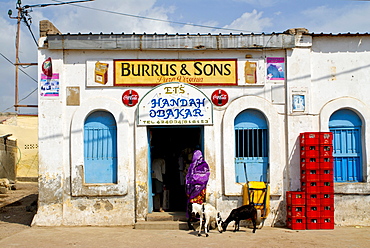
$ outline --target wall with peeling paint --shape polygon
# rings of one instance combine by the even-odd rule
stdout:
[[[60,73],[60,96],[54,99],[39,98],[39,208],[34,220],[33,225],[75,225],[133,225],[136,221],[145,220],[148,213],[148,167],[149,161],[147,127],[136,125],[137,107],[127,107],[122,102],[122,95],[126,87],[86,87],[88,61],[111,61],[115,59],[211,59],[235,58],[244,62],[246,55],[258,63],[257,79],[262,84],[224,87],[229,96],[229,101],[225,106],[213,108],[213,125],[204,126],[204,155],[210,166],[211,174],[206,198],[219,209],[225,218],[232,208],[242,205],[242,185],[235,183],[234,148],[234,119],[244,109],[257,109],[265,115],[269,129],[269,178],[271,189],[270,213],[264,225],[285,225],[285,192],[289,190],[300,190],[299,149],[298,137],[300,132],[316,131],[328,131],[328,122],[332,113],[343,107],[355,110],[364,122],[364,134],[369,133],[370,101],[366,94],[369,90],[367,68],[370,64],[370,41],[368,35],[343,37],[302,35],[296,34],[294,47],[256,50],[239,47],[232,49],[177,50],[169,49],[158,50],[154,49],[133,50],[127,49],[106,50],[98,47],[94,50],[48,48],[44,40],[40,39],[39,66],[48,57],[52,57],[54,73]],[[83,128],[85,117],[95,110],[105,110],[111,112],[117,122],[118,152],[118,183],[89,185],[83,182]],[[370,166],[369,155],[369,135],[363,135],[365,175],[364,182],[357,184],[335,185],[336,212],[335,216],[337,225],[370,225],[369,212],[370,199],[369,180]],[[269,81],[265,79],[265,57],[284,57],[286,61],[286,81]],[[297,93],[306,95],[306,107],[304,111],[294,111],[292,107],[292,95]],[[220,86],[199,86],[199,90],[209,97]],[[70,101],[68,92],[71,87],[79,87],[79,95],[74,95],[73,105]],[[133,87],[141,97],[153,87]],[[98,42],[85,40],[85,44]]]

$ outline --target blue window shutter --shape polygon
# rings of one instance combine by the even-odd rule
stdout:
[[[235,144],[235,168],[236,182],[241,183],[249,181],[260,181],[267,182],[268,178],[268,132],[267,123],[264,115],[260,111],[249,109],[242,112],[236,117],[234,122]]]
[[[347,109],[343,109],[335,112],[331,117],[329,121],[329,130],[333,133],[334,177],[335,182],[358,182],[362,181],[362,159],[361,132],[362,120],[352,111]]]
[[[117,183],[117,131],[115,119],[111,113],[103,111],[95,111],[86,118],[84,126],[84,182],[93,184],[98,183]]]

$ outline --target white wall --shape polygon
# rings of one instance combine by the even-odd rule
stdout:
[[[235,183],[233,148],[234,140],[234,119],[241,111],[251,108],[261,111],[268,121],[270,145],[269,153],[271,196],[271,211],[266,224],[274,222],[284,223],[285,218],[285,190],[300,190],[299,151],[298,135],[302,132],[313,131],[328,131],[328,123],[331,113],[345,106],[357,112],[363,121],[365,180],[362,195],[350,195],[351,206],[355,207],[352,199],[367,200],[359,210],[368,213],[369,175],[367,121],[370,117],[368,92],[370,92],[368,81],[370,77],[367,72],[370,62],[368,36],[351,37],[314,37],[312,48],[309,41],[292,50],[268,51],[244,50],[180,52],[174,51],[83,51],[77,50],[59,51],[39,49],[39,64],[41,65],[45,58],[52,57],[54,71],[60,74],[60,97],[53,100],[39,99],[40,201],[39,210],[33,223],[37,225],[131,225],[138,220],[144,220],[148,211],[147,200],[147,174],[148,160],[146,127],[136,126],[136,107],[127,107],[121,103],[122,94],[127,88],[115,87],[86,87],[86,62],[91,60],[108,61],[115,59],[173,59],[236,58],[245,61],[245,55],[249,53],[258,64],[258,80],[261,85],[256,86],[198,87],[209,97],[214,90],[221,88],[227,91],[229,98],[228,104],[222,107],[214,107],[214,125],[204,127],[205,156],[211,165],[211,179],[207,190],[209,200],[219,208],[225,217],[233,207],[241,205],[241,186]],[[103,109],[112,113],[117,122],[119,156],[118,160],[119,182],[114,186],[107,185],[88,187],[82,183],[80,171],[83,161],[83,146],[82,131],[85,118],[92,110]],[[265,81],[265,57],[286,57],[287,82]],[[346,202],[344,193],[356,193],[356,187],[336,186],[338,203],[336,203],[336,220],[338,224],[351,225],[356,224],[356,218],[349,216],[345,210]],[[80,86],[80,106],[66,106],[66,89],[70,86]],[[306,95],[306,109],[302,112],[293,112],[291,98],[295,91]],[[136,87],[139,96],[143,96],[152,87]],[[365,219],[362,224],[370,224]]]

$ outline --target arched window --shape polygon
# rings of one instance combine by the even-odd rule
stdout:
[[[262,113],[256,110],[249,109],[242,112],[236,117],[234,122],[235,136],[235,166],[236,182],[240,183],[250,181],[260,181],[267,182],[268,178],[267,171],[268,173],[268,129],[265,117]]]
[[[332,114],[329,121],[329,129],[333,134],[334,178],[334,182],[358,182],[362,181],[362,162],[361,158],[362,156],[361,133],[362,121],[353,111],[346,109],[341,109]]]
[[[105,183],[117,183],[117,132],[116,121],[111,113],[104,111],[95,111],[86,118],[84,126],[84,182],[88,184]]]

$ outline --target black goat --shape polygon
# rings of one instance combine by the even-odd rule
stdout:
[[[248,205],[244,205],[238,208],[232,210],[229,216],[228,217],[222,224],[223,231],[226,231],[226,229],[228,225],[231,221],[235,221],[235,225],[234,232],[239,231],[239,222],[242,220],[252,219],[251,220],[253,224],[253,233],[255,233],[256,227],[257,215],[257,211],[253,203],[252,203]]]

